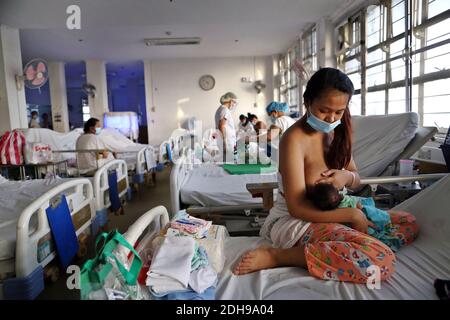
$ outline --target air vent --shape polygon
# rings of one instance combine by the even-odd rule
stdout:
[[[180,45],[196,45],[200,44],[201,39],[199,38],[155,38],[151,39],[145,39],[145,42],[147,46],[161,46]]]

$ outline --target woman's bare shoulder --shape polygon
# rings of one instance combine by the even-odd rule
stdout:
[[[299,146],[302,148],[306,145],[307,145],[310,140],[310,136],[309,135],[304,129],[302,125],[301,121],[298,121],[288,129],[283,135],[281,139],[281,144],[287,146],[287,147],[294,146]]]

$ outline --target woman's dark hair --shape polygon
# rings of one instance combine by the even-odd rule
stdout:
[[[99,120],[95,118],[91,118],[87,120],[84,125],[84,133],[89,133],[90,129],[91,128],[96,126],[97,122],[99,122]]]
[[[325,162],[330,169],[340,169],[345,168],[350,164],[352,153],[352,136],[351,117],[348,105],[354,92],[354,87],[352,82],[346,74],[337,69],[331,68],[322,68],[314,74],[307,83],[306,89],[303,95],[305,105],[309,108],[314,100],[318,98],[326,91],[330,89],[334,89],[349,95],[349,99],[345,110],[339,126],[334,129],[334,137],[328,151],[325,156]]]
[[[243,120],[248,118],[244,115],[242,113],[239,117],[239,120]]]
[[[253,119],[257,119],[256,120],[258,119],[256,115],[254,114],[248,113],[247,115],[247,119],[250,123]]]

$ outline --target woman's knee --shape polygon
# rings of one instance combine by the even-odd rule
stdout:
[[[396,236],[400,238],[404,244],[409,244],[415,240],[419,234],[420,228],[416,220],[415,216],[410,213],[403,211],[389,211],[390,216],[391,218],[391,222],[393,226],[393,232]]]
[[[352,245],[343,261],[345,264],[341,266],[342,270],[352,271],[351,277],[345,280],[357,283],[368,283],[368,281],[375,280],[383,281],[391,277],[395,270],[395,255],[387,246],[378,246],[374,245],[369,247],[361,247],[358,245]]]

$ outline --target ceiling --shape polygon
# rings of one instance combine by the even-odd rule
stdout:
[[[304,27],[324,17],[332,15],[358,0],[129,0],[90,0],[0,0],[0,23],[20,29],[23,61],[38,57],[50,60],[75,61],[90,59],[102,59],[108,61],[125,61],[146,59],[209,57],[260,56],[276,54],[288,48]],[[144,43],[144,38],[167,37],[166,31],[171,33],[170,37],[199,37],[203,40],[200,45],[188,46],[148,47]],[[67,30],[66,25],[66,7],[72,4],[80,5],[81,12],[81,30]]]

